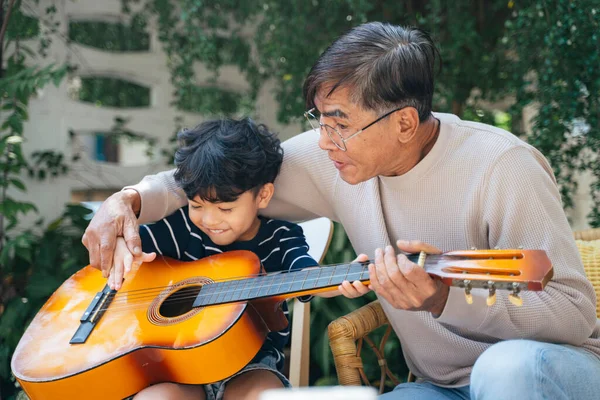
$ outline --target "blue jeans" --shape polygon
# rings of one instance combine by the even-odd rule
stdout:
[[[380,396],[380,400],[412,399],[435,400],[464,400],[468,399],[477,400],[539,399],[560,400],[566,399],[589,400],[600,399],[600,358],[583,349],[567,345],[558,345],[526,340],[511,340],[497,343],[484,352],[475,363],[471,375],[471,385],[457,388],[444,388],[427,382],[421,383],[404,383],[399,385],[391,392]]]

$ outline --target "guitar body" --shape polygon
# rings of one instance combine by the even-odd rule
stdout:
[[[346,280],[369,283],[368,261],[311,268],[278,274],[263,274],[259,258],[250,251],[233,251],[190,262],[181,262],[164,257],[131,269],[119,292],[111,291],[99,271],[87,266],[67,280],[49,299],[32,321],[22,337],[13,355],[11,369],[19,382],[31,399],[123,399],[157,382],[174,382],[188,384],[204,384],[219,381],[236,373],[249,363],[261,348],[269,332],[282,330],[288,322],[279,305],[287,298],[331,290]],[[553,272],[551,263],[543,250],[506,250],[455,251],[440,255],[410,254],[409,259],[425,268],[430,275],[447,285],[464,288],[466,305],[473,303],[472,288],[489,290],[487,306],[496,304],[496,290],[511,291],[508,298],[516,307],[524,304],[519,294],[524,291],[541,291],[550,280]]]
[[[244,367],[256,354],[261,347],[269,331],[282,329],[288,322],[278,306],[281,300],[276,298],[192,308],[193,300],[203,283],[257,275],[260,271],[260,262],[254,254],[247,252],[230,252],[192,262],[182,262],[166,258],[132,268],[121,288],[84,342],[79,344],[70,344],[70,340],[80,325],[80,320],[96,294],[102,291],[106,283],[100,271],[87,266],[72,276],[52,295],[33,320],[16,348],[12,361],[12,372],[31,399],[85,398],[90,399],[118,399],[127,397],[154,383],[167,381],[189,384],[200,384],[214,382],[230,376]],[[187,295],[183,310],[163,308],[164,298]],[[265,310],[270,310],[268,321],[258,315],[265,314]]]

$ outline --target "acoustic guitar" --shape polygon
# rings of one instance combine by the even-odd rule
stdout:
[[[20,340],[12,359],[12,372],[31,399],[120,399],[129,396],[154,383],[167,381],[189,384],[205,384],[223,379],[242,369],[257,353],[269,332],[283,329],[288,323],[279,306],[286,298],[332,290],[345,280],[359,280],[368,285],[368,262],[318,267],[285,273],[262,274],[260,261],[255,254],[247,251],[233,251],[190,262],[182,262],[164,257],[131,269],[119,291],[110,290],[100,272],[89,265],[73,275],[58,288],[36,315]],[[464,287],[468,302],[470,290],[486,289],[495,300],[496,290],[509,290],[516,305],[521,291],[541,291],[552,276],[552,265],[543,250],[477,250],[448,252],[441,255],[409,256],[415,262],[419,262],[432,277],[442,280],[446,285]]]

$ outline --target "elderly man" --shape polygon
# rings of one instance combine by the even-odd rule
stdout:
[[[371,288],[376,292],[393,327],[401,341],[406,361],[418,382],[402,384],[381,398],[460,399],[506,399],[510,398],[591,399],[600,396],[600,325],[595,316],[595,293],[585,274],[563,208],[552,170],[545,158],[534,148],[504,130],[431,111],[437,49],[429,36],[421,30],[377,23],[360,25],[339,38],[321,55],[305,80],[304,92],[308,110],[305,114],[314,129],[285,141],[282,171],[276,182],[276,195],[265,215],[299,221],[323,215],[342,223],[357,253],[375,254],[370,270]],[[505,296],[498,296],[495,305],[486,305],[487,292],[474,290],[472,304],[466,304],[464,290],[442,285],[392,247],[393,243],[404,252],[433,252],[472,248],[523,248],[545,249],[554,266],[554,277],[543,292],[522,293],[523,307],[514,306]],[[105,202],[87,229],[83,241],[90,252],[90,263],[106,272],[111,268],[115,236],[124,235],[132,252],[138,254],[140,245],[136,224],[161,219],[187,202],[171,171],[144,178],[140,183],[115,194]],[[345,287],[344,294],[350,297],[363,295],[368,289],[356,283]]]

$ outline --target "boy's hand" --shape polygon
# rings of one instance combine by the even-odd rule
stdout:
[[[143,262],[150,262],[154,260],[156,256],[156,253],[142,253],[141,257],[134,258],[130,252],[125,241],[122,237],[118,237],[116,243],[113,261],[113,266],[108,277],[108,284],[111,289],[118,290],[121,288],[124,275],[130,271],[133,264],[139,265]]]
[[[348,298],[356,298],[367,294],[370,290],[366,285],[359,281],[355,281],[351,283],[348,281],[343,281],[341,285],[338,286],[337,290],[335,290],[318,294],[316,295],[318,296],[327,298],[342,295]],[[360,254],[353,262],[363,262],[368,260],[368,256],[364,254]]]

